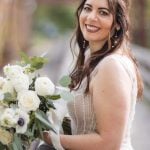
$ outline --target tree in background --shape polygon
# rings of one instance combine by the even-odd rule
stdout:
[[[32,18],[32,14],[34,10],[36,5],[35,0],[0,0],[0,65],[1,67],[7,63],[12,59],[18,56],[18,51],[27,49],[29,45],[29,41],[31,26]]]
[[[136,1],[138,0],[133,0],[132,5],[132,12],[131,16],[133,17],[132,20],[133,21],[132,25],[133,35],[133,39],[135,42],[136,43],[142,46],[147,47],[149,46],[150,47],[149,43],[150,33],[150,20],[149,22],[150,14],[150,10],[149,12],[150,5],[150,1],[148,0],[144,0]]]

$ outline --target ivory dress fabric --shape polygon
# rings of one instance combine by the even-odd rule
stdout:
[[[79,90],[73,92],[74,96],[74,100],[70,102],[68,102],[68,111],[71,118],[71,125],[72,133],[73,135],[82,134],[86,134],[93,133],[97,132],[96,126],[96,119],[93,107],[92,99],[91,95],[84,96],[84,94],[83,94],[86,87],[86,79],[84,79],[79,89]],[[111,54],[103,59],[102,61],[104,61],[106,59],[113,59],[122,65],[122,66],[130,78],[131,80],[132,85],[131,98],[130,112],[126,126],[125,134],[123,139],[121,149],[119,150],[133,150],[131,143],[131,139],[130,135],[132,124],[134,118],[136,101],[137,91],[137,83],[136,76],[135,72],[133,68],[133,64],[131,60],[126,56],[119,54]],[[95,68],[92,73],[91,76],[94,77],[97,71],[99,65],[101,65],[101,61]],[[88,58],[89,52],[87,55],[86,53],[86,58]]]

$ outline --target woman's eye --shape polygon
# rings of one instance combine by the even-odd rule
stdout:
[[[88,7],[84,7],[83,9],[88,12],[88,11],[92,10]]]
[[[100,13],[99,11],[100,15],[106,16],[110,14],[109,13],[105,11],[100,11]]]

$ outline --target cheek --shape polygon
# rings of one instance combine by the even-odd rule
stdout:
[[[113,23],[113,19],[106,19],[104,20],[103,21],[103,28],[109,31],[111,30]]]

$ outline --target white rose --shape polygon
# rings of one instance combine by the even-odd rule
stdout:
[[[10,81],[6,80],[6,81],[3,86],[2,90],[4,93],[8,93],[7,92],[14,96],[15,94],[15,90],[13,86]]]
[[[6,80],[5,78],[1,77],[0,78],[0,89],[2,89],[4,84],[5,84]]]
[[[7,107],[3,106],[3,102],[2,104],[0,100],[0,119],[1,121],[1,116],[2,116],[6,108]]]
[[[54,94],[55,90],[55,87],[51,80],[47,77],[40,77],[36,79],[35,84],[35,91],[36,91],[38,95],[43,96],[45,96]]]
[[[23,74],[19,76],[18,77],[13,79],[12,81],[11,79],[11,82],[16,91],[16,92],[20,92],[24,90],[28,90],[29,86],[29,77],[25,74]]]
[[[15,117],[14,119],[14,115],[15,111],[14,110],[10,108],[6,108],[1,116],[0,121],[1,126],[10,128],[15,126],[16,122]]]
[[[28,116],[27,112],[20,110],[22,109],[17,109],[15,113],[15,117],[17,121],[16,129],[16,133],[25,133],[27,129],[27,126],[29,122],[29,114]]]
[[[9,65],[5,66],[3,70],[5,75],[6,75],[8,79],[12,79],[17,77],[21,74],[23,74],[24,69],[22,69],[24,68],[18,65],[11,65],[7,64]]]
[[[13,140],[13,135],[9,132],[1,128],[0,129],[0,142],[5,145],[6,145],[10,144]]]
[[[0,100],[1,102],[4,98],[4,94],[1,90],[0,92]]]
[[[18,104],[19,108],[23,110],[28,112],[31,111],[36,111],[37,108],[39,108],[40,102],[40,100],[36,93],[34,91],[26,90],[28,91],[23,91],[19,93],[18,94],[18,98],[17,96],[18,102]]]

